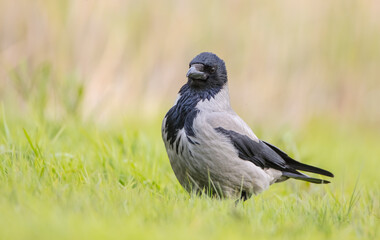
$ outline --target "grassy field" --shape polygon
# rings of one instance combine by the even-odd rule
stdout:
[[[235,206],[233,200],[220,200],[203,197],[189,196],[180,186],[171,170],[160,135],[160,119],[146,121],[126,119],[123,123],[107,126],[100,126],[68,116],[64,121],[47,120],[36,114],[31,114],[26,118],[17,117],[3,105],[0,122],[0,239],[99,239],[103,238],[116,239],[258,239],[262,238],[283,239],[375,239],[379,236],[380,222],[378,159],[380,153],[378,134],[369,129],[338,124],[333,121],[315,119],[294,132],[277,132],[265,131],[265,125],[256,127],[262,138],[270,140],[303,161],[329,169],[336,175],[331,184],[321,186],[293,180],[272,186],[269,190],[242,204]]]
[[[378,168],[380,160],[380,67],[380,4],[377,0],[283,1],[240,0],[234,1],[113,0],[109,1],[81,0],[0,0],[0,239],[276,239],[380,239],[380,176]],[[293,180],[274,185],[264,193],[236,206],[233,200],[222,200],[191,196],[182,189],[172,171],[161,138],[161,120],[173,102],[180,87],[184,82],[189,61],[201,51],[212,51],[226,61],[232,105],[260,138],[278,146],[300,161],[330,170],[336,176],[329,185],[315,185]]]

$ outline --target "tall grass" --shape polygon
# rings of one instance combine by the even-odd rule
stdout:
[[[49,68],[49,79],[45,84],[50,102],[46,110],[52,115],[59,115],[58,106],[64,111],[67,107],[58,101],[61,97],[61,87],[75,95],[76,87],[82,86],[81,97],[83,104],[77,111],[87,119],[95,118],[99,121],[120,118],[121,113],[138,113],[145,116],[155,116],[172,103],[180,86],[184,83],[187,64],[200,51],[214,51],[226,61],[230,79],[230,86],[233,103],[238,112],[243,112],[245,118],[257,122],[267,122],[270,118],[276,124],[285,124],[291,122],[301,123],[308,120],[310,116],[325,114],[334,115],[344,120],[348,118],[372,124],[379,124],[380,113],[377,103],[380,90],[378,61],[380,63],[380,26],[378,1],[336,0],[327,2],[315,1],[291,1],[281,2],[253,1],[173,1],[169,0],[155,1],[90,1],[0,0],[0,99],[7,99],[9,95],[18,99],[16,107],[25,103],[24,93],[33,83],[32,77],[42,68]],[[24,91],[20,92],[17,75],[23,75]],[[71,103],[65,103],[76,107],[75,96]]]

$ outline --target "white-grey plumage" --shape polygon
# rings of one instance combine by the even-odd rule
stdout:
[[[271,184],[293,178],[316,183],[328,183],[328,181],[309,177],[296,170],[301,170],[333,177],[333,174],[325,170],[297,162],[276,147],[257,138],[250,128],[231,108],[227,83],[227,73],[224,62],[214,54],[205,52],[198,55],[190,63],[190,67],[187,75],[188,81],[181,89],[174,105],[165,116],[162,126],[162,135],[170,162],[174,172],[181,185],[189,192],[205,193],[222,197],[240,198],[245,200],[253,194],[257,194],[268,188]]]

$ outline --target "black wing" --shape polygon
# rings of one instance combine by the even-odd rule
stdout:
[[[285,153],[276,147],[260,140],[257,142],[253,140],[249,137],[236,132],[235,131],[227,130],[221,127],[215,128],[215,130],[221,133],[229,138],[234,146],[236,148],[241,159],[250,161],[256,165],[262,168],[272,168],[278,170],[282,172],[284,176],[302,180],[311,182],[316,183],[329,183],[329,181],[313,178],[310,177],[297,171],[298,170],[306,171],[316,173],[327,176],[333,177],[333,174],[325,170],[301,163],[291,158]]]

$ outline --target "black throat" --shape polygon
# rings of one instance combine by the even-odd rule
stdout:
[[[219,93],[223,86],[206,89],[198,89],[190,87],[188,83],[179,90],[180,97],[175,105],[170,109],[166,115],[165,131],[167,134],[167,140],[172,146],[177,139],[178,131],[184,128],[185,132],[190,143],[195,144],[189,137],[195,135],[193,128],[193,122],[199,111],[195,106],[201,101],[209,100],[215,97],[216,94]],[[177,145],[179,144],[180,140],[178,140]]]

